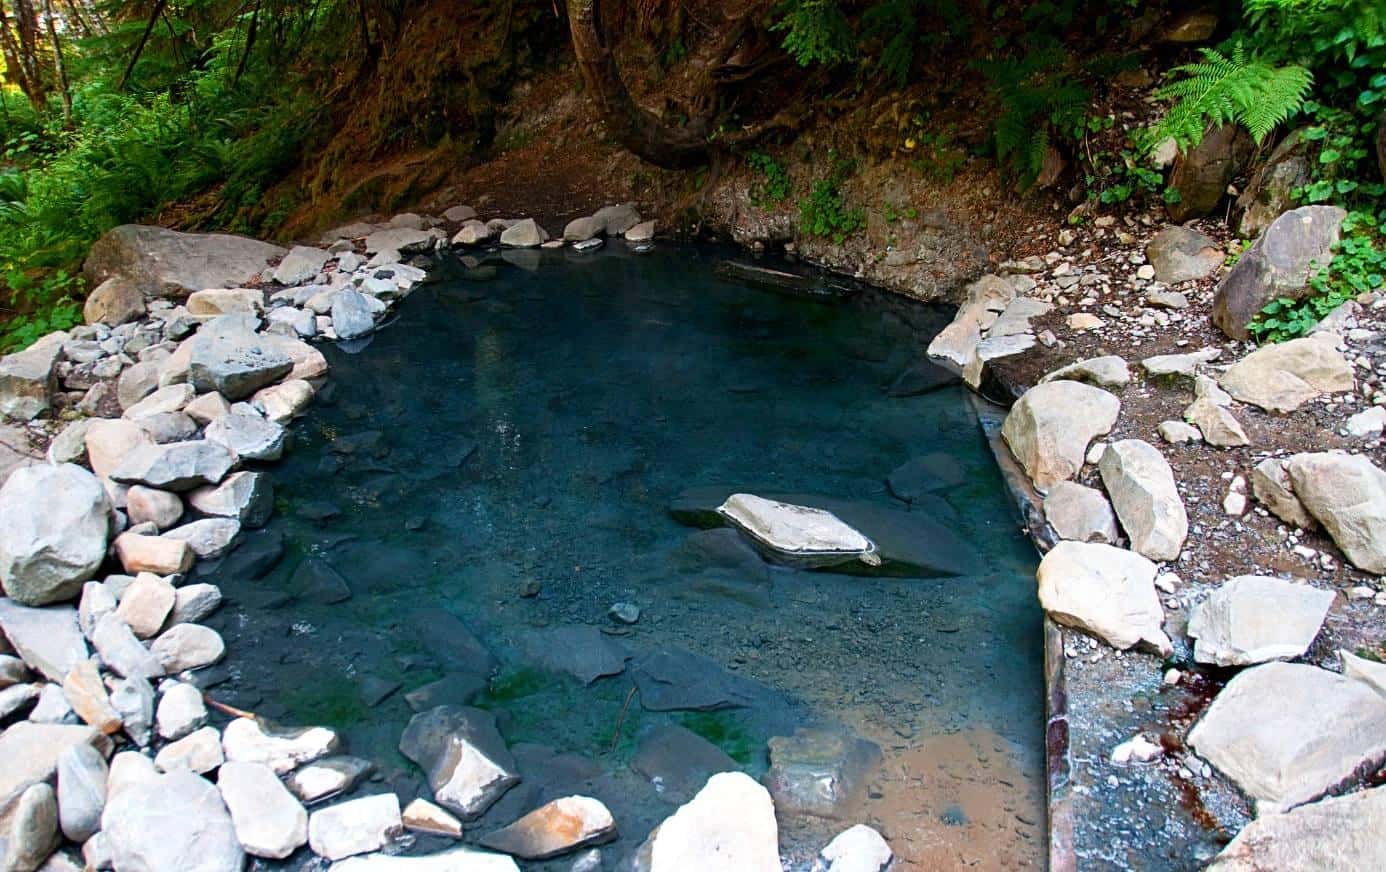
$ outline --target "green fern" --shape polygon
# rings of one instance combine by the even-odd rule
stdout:
[[[778,20],[769,29],[783,33],[782,47],[802,66],[806,67],[816,63],[833,66],[852,59],[856,53],[856,37],[846,16],[836,0],[786,0],[776,10]]]
[[[1174,104],[1152,131],[1151,145],[1172,137],[1184,149],[1196,146],[1209,126],[1240,123],[1259,145],[1272,130],[1302,109],[1313,81],[1312,72],[1299,65],[1279,66],[1248,56],[1241,44],[1236,44],[1228,56],[1212,48],[1201,49],[1204,61],[1176,67],[1173,72],[1184,77],[1156,91],[1158,98],[1175,100]]]

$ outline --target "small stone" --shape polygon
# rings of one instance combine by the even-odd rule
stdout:
[[[146,747],[152,739],[154,714],[155,692],[147,679],[133,675],[113,683],[111,687],[111,703],[120,715],[125,733],[137,746]]]
[[[308,803],[320,801],[351,790],[357,783],[374,771],[374,764],[367,760],[355,757],[340,756],[336,757],[325,757],[301,766],[286,777],[286,787],[301,800]]]
[[[106,735],[114,734],[121,729],[122,719],[111,704],[106,688],[95,663],[89,660],[84,660],[73,667],[63,682],[63,691],[74,712],[85,722]]]
[[[1112,762],[1121,765],[1125,765],[1133,763],[1148,763],[1163,755],[1163,747],[1147,739],[1141,733],[1118,745],[1113,750],[1111,756]]]
[[[1345,430],[1348,435],[1358,438],[1375,438],[1380,436],[1386,427],[1386,406],[1374,406],[1350,417],[1346,423]]]
[[[192,567],[196,556],[187,542],[166,537],[126,532],[117,537],[115,541],[116,554],[127,573],[147,572],[162,576],[186,573]]]
[[[132,485],[126,493],[126,511],[131,524],[151,523],[160,531],[173,527],[182,516],[184,509],[182,499],[175,493],[139,485]]]
[[[66,837],[75,842],[84,842],[100,829],[101,815],[106,801],[108,768],[105,757],[91,745],[82,744],[69,747],[57,758],[57,794],[60,828]]]
[[[173,585],[152,573],[144,572],[139,575],[123,594],[116,612],[127,624],[138,638],[147,639],[156,635],[163,626],[174,606],[176,595]]]
[[[1210,347],[1193,352],[1153,356],[1142,360],[1141,365],[1151,377],[1170,377],[1177,376],[1193,378],[1199,366],[1216,360],[1221,354],[1221,348]]]
[[[461,839],[463,832],[462,823],[454,816],[440,807],[421,798],[416,798],[405,807],[402,813],[403,826],[409,830],[426,834],[456,839]]]
[[[1095,386],[1107,388],[1126,386],[1131,380],[1131,375],[1125,360],[1115,355],[1079,361],[1054,371],[1043,377],[1041,383],[1064,379],[1089,383]]]
[[[281,728],[255,718],[235,718],[226,727],[221,740],[227,760],[265,763],[281,776],[304,764],[326,756],[336,750],[341,741],[334,731],[324,727],[294,728]]]
[[[158,704],[156,720],[159,737],[167,741],[175,741],[188,735],[205,724],[208,716],[201,692],[195,685],[173,681],[161,686],[162,694]]]
[[[1182,444],[1201,441],[1202,435],[1200,431],[1192,425],[1181,421],[1168,420],[1160,423],[1157,428],[1158,433],[1165,442],[1172,444]]]
[[[191,522],[175,528],[166,532],[163,538],[186,541],[197,557],[203,559],[215,559],[227,553],[238,542],[241,530],[241,523],[234,518],[212,517]]]
[[[1065,322],[1069,329],[1076,332],[1088,330],[1099,330],[1105,327],[1105,322],[1100,318],[1089,313],[1075,313],[1067,316]]]
[[[221,766],[225,762],[219,735],[215,727],[202,727],[183,738],[165,745],[154,759],[156,768],[163,772],[171,772],[179,770],[187,770],[200,774],[209,772]]]
[[[609,617],[614,621],[621,624],[631,625],[637,623],[641,616],[641,609],[632,603],[624,602],[619,602],[612,605],[608,611]]]
[[[196,623],[207,617],[219,607],[223,598],[220,589],[215,585],[208,583],[198,583],[181,587],[176,590],[175,604],[168,621],[169,626],[187,623]]]
[[[155,678],[164,675],[164,668],[157,657],[140,642],[123,619],[112,612],[103,616],[97,621],[91,636],[92,643],[104,664],[119,675],[127,677]]]
[[[313,812],[309,819],[308,830],[309,844],[314,853],[334,861],[380,849],[390,842],[403,828],[399,803],[394,794],[386,793],[348,801]]]
[[[181,671],[200,668],[217,662],[225,654],[225,645],[221,637],[215,630],[198,624],[178,624],[168,629],[151,644],[150,650],[168,674],[174,674]]]

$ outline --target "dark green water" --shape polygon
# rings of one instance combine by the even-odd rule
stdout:
[[[411,712],[403,694],[452,670],[439,613],[459,619],[499,659],[499,674],[475,703],[495,710],[527,780],[469,831],[469,839],[559,795],[594,794],[612,808],[623,836],[605,850],[609,869],[675,807],[627,765],[643,734],[662,723],[681,724],[714,741],[755,776],[766,771],[766,739],[808,724],[846,727],[882,746],[886,760],[849,820],[783,819],[783,853],[800,866],[833,834],[858,820],[881,825],[908,870],[1005,841],[982,867],[1037,863],[1042,855],[1042,716],[1040,614],[1033,592],[1034,551],[1016,528],[1001,482],[959,387],[900,399],[884,389],[915,360],[948,315],[870,293],[842,305],[816,304],[722,282],[711,275],[720,251],[668,246],[639,257],[616,247],[594,255],[546,254],[533,271],[502,264],[494,280],[443,283],[418,290],[360,354],[325,346],[335,384],[298,424],[291,456],[273,467],[278,507],[274,520],[211,575],[229,599],[213,623],[227,635],[230,665],[213,696],[289,723],[325,723],[343,730],[349,752],[377,760],[382,774],[367,790],[396,789],[404,801],[428,793],[422,775],[394,749]],[[961,577],[887,578],[800,571],[767,564],[723,534],[711,536],[671,518],[670,507],[684,489],[715,485],[756,492],[822,495],[886,513],[902,537],[922,518],[943,526],[966,559]],[[603,627],[636,655],[663,648],[686,649],[761,685],[751,706],[709,713],[645,711],[627,674],[583,684],[537,665],[551,629],[574,625]],[[885,477],[905,460],[942,452],[959,481],[913,507],[888,493]],[[327,561],[347,582],[350,598],[329,604],[294,595],[293,572],[309,556]],[[281,536],[285,554],[262,578],[252,579],[245,558]],[[617,600],[637,604],[644,614],[633,627],[618,626],[606,614]],[[370,690],[398,683],[402,688],[373,706]],[[959,745],[977,752],[943,760]]]

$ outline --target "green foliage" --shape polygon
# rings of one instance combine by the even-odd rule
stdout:
[[[841,185],[855,169],[854,163],[830,153],[831,173],[827,178],[820,180],[813,185],[807,197],[800,200],[799,205],[801,220],[800,229],[812,236],[831,238],[835,244],[840,244],[865,226],[865,210],[861,208],[848,208],[840,189]]]
[[[1202,49],[1203,61],[1176,67],[1172,72],[1180,78],[1156,92],[1157,97],[1176,101],[1151,134],[1154,143],[1172,137],[1183,149],[1198,145],[1207,127],[1227,124],[1239,124],[1246,128],[1258,145],[1277,126],[1301,110],[1313,82],[1313,74],[1304,67],[1296,65],[1279,66],[1249,55],[1239,41],[1227,56],[1213,48]]]
[[[751,190],[752,203],[762,208],[767,208],[781,203],[788,197],[792,187],[792,182],[785,166],[770,155],[760,151],[753,151],[747,157],[747,163],[764,177]]]
[[[1021,188],[1028,188],[1040,174],[1051,143],[1058,137],[1075,138],[1082,130],[1091,93],[1064,68],[1065,54],[1055,43],[1047,43],[1016,58],[1005,57],[975,63],[990,81],[997,108],[993,125],[993,144],[997,159],[1010,167],[1018,179]]]
[[[914,137],[907,138],[905,144],[907,150],[915,154],[911,161],[911,166],[925,178],[938,183],[945,184],[950,183],[967,160],[967,153],[956,143],[954,129],[950,126],[941,131],[921,133]]]
[[[1279,342],[1307,334],[1322,318],[1344,303],[1364,293],[1379,291],[1386,286],[1386,238],[1382,235],[1386,212],[1379,216],[1364,212],[1352,212],[1344,222],[1342,238],[1329,265],[1318,272],[1310,282],[1310,293],[1299,301],[1283,297],[1269,303],[1250,325],[1250,333],[1260,341]]]
[[[779,18],[771,27],[771,31],[783,33],[782,44],[787,53],[802,66],[817,64],[835,66],[853,59],[856,54],[856,37],[846,16],[836,0],[785,0],[777,10]]]

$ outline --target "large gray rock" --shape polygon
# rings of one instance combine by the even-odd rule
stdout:
[[[1188,533],[1188,518],[1176,486],[1172,470],[1157,448],[1141,440],[1129,439],[1109,444],[1099,462],[1099,470],[1117,516],[1130,539],[1133,550],[1153,560],[1172,560],[1178,557]]]
[[[331,310],[333,329],[339,339],[355,339],[370,333],[375,327],[373,311],[366,297],[359,292],[352,290],[346,290],[333,295]]]
[[[1295,494],[1292,481],[1287,470],[1285,458],[1267,458],[1253,468],[1251,476],[1252,491],[1255,498],[1280,519],[1299,528],[1307,529],[1315,526],[1315,521]]]
[[[343,802],[314,812],[309,819],[308,832],[309,843],[314,853],[333,861],[356,855],[378,850],[403,831],[399,801],[393,793],[386,793]]]
[[[484,835],[480,841],[482,845],[523,859],[540,860],[560,855],[586,845],[599,844],[612,840],[617,836],[615,820],[604,804],[597,799],[583,796],[566,796],[554,800],[527,814],[508,826]]]
[[[126,622],[118,614],[110,613],[98,618],[91,635],[92,644],[106,666],[117,674],[125,677],[156,678],[165,674],[165,670],[156,656],[140,642]]]
[[[77,610],[70,606],[58,605],[36,608],[23,606],[7,598],[0,598],[0,629],[27,665],[52,681],[61,683],[71,669],[78,663],[86,660],[88,656],[87,644],[79,627]]]
[[[631,769],[648,779],[663,800],[681,805],[691,799],[711,775],[721,772],[737,771],[740,767],[733,759],[711,742],[683,727],[673,724],[666,724],[654,728],[641,737],[638,749],[630,763]]]
[[[163,632],[148,648],[158,660],[167,674],[173,674],[186,670],[195,669],[210,665],[220,660],[225,652],[225,644],[219,633],[208,627],[196,624],[178,624]]]
[[[223,446],[240,459],[268,461],[277,460],[283,456],[287,437],[287,430],[283,425],[270,421],[255,413],[237,409],[218,418],[208,425],[205,431],[206,440]]]
[[[603,207],[597,210],[592,217],[602,222],[607,236],[620,236],[641,222],[642,218],[635,205],[631,203],[626,203]]]
[[[401,737],[399,747],[402,754],[417,763],[425,772],[437,802],[469,820],[481,816],[502,794],[519,781],[514,760],[498,731],[493,714],[476,708],[445,705],[414,716]]]
[[[285,858],[308,841],[308,816],[306,810],[289,792],[272,769],[262,763],[228,762],[219,767],[217,785],[230,812],[238,840],[246,852],[253,856],[277,859]]]
[[[199,393],[215,391],[232,402],[251,396],[258,390],[287,376],[295,368],[293,359],[260,334],[230,326],[218,328],[208,324],[192,341],[188,379]]]
[[[165,775],[142,778],[118,791],[113,789],[102,816],[102,832],[110,850],[115,869],[136,872],[156,872],[160,870],[179,870],[183,872],[240,872],[244,865],[245,856],[238,842],[231,817],[217,789],[209,782],[189,771],[177,771]]]
[[[1016,297],[1018,292],[1016,281],[992,275],[988,275],[967,286],[965,300],[951,323],[934,337],[927,349],[928,358],[956,375],[962,375],[974,359],[984,331],[988,330]]]
[[[1286,813],[1265,816],[1249,822],[1206,868],[1204,872],[1267,872],[1271,870],[1301,870],[1305,872],[1360,872],[1364,870],[1386,868],[1386,841],[1380,837],[1386,829],[1386,787],[1375,787],[1301,806]]]
[[[1082,468],[1089,441],[1110,431],[1120,412],[1120,400],[1106,391],[1073,381],[1059,380],[1031,388],[1017,401],[1008,414],[1002,428],[1003,439],[1041,493],[1058,482],[1072,478]]]
[[[204,234],[182,233],[158,227],[139,225],[123,225],[110,230],[93,244],[83,267],[88,286],[94,287],[114,276],[122,276],[137,284],[147,297],[183,297],[190,293],[209,288],[239,287],[258,277],[271,262],[287,253],[282,248],[252,239],[224,234]]]
[[[804,814],[836,818],[851,808],[882,761],[881,749],[874,743],[840,730],[800,728],[790,737],[776,736],[768,741],[770,766],[763,780],[777,808],[781,813]]]
[[[203,515],[237,519],[243,528],[254,529],[262,526],[268,521],[273,509],[273,489],[266,473],[242,471],[231,474],[218,485],[199,488],[188,494],[188,504]]]
[[[869,563],[879,563],[874,544],[864,535],[825,510],[781,502],[746,493],[730,495],[718,509],[718,513],[762,548],[782,558],[815,566],[827,566],[859,560]]]
[[[1219,381],[1222,388],[1237,400],[1254,405],[1271,412],[1290,412],[1322,394],[1352,390],[1354,386],[1353,368],[1336,348],[1339,338],[1333,333],[1316,333],[1309,336],[1260,348],[1228,368]]]
[[[1258,815],[1281,812],[1320,797],[1361,768],[1378,766],[1386,757],[1386,696],[1369,684],[1308,665],[1271,662],[1242,671],[1227,684],[1188,735],[1189,745],[1202,757],[1234,781],[1256,803]]]
[[[164,536],[170,539],[186,541],[199,559],[214,559],[223,555],[237,543],[241,530],[241,523],[234,518],[214,517],[191,522],[167,531]]]
[[[1042,560],[1037,571],[1040,601],[1047,614],[1059,623],[1092,633],[1117,648],[1126,649],[1141,644],[1162,654],[1168,654],[1173,646],[1162,628],[1164,616],[1154,585],[1156,564],[1138,554],[1108,545],[1064,541],[1057,544]]]
[[[396,252],[401,255],[425,251],[433,246],[436,237],[432,232],[416,228],[400,227],[393,227],[372,232],[365,237],[364,245],[367,255],[382,252]]]
[[[236,458],[225,445],[209,439],[170,443],[159,445],[139,445],[129,452],[110,476],[116,483],[141,484],[152,488],[177,492],[188,491],[203,485],[217,485],[235,465]]]
[[[294,246],[275,269],[274,280],[284,285],[296,285],[311,279],[322,271],[331,255],[326,250],[307,246]]]
[[[110,530],[111,504],[100,481],[85,469],[70,463],[56,466],[38,465],[18,470],[0,488],[0,585],[11,599],[25,605],[36,606],[71,599],[80,591],[82,583],[91,578],[105,557]]]
[[[1297,496],[1308,513],[1321,523],[1350,561],[1361,569],[1378,574],[1386,573],[1386,474],[1366,456],[1323,452],[1293,456],[1285,465]]]
[[[1155,271],[1155,280],[1171,285],[1203,278],[1215,272],[1225,259],[1225,254],[1212,238],[1198,231],[1179,225],[1172,225],[1162,230],[1153,237],[1146,249],[1147,257]]]
[[[1337,206],[1306,206],[1284,213],[1272,223],[1220,283],[1215,294],[1212,315],[1213,322],[1227,335],[1237,339],[1249,338],[1248,324],[1270,302],[1279,298],[1300,299],[1308,290],[1309,278],[1330,262],[1346,212]]]
[[[70,336],[64,331],[45,336],[25,350],[0,357],[0,415],[23,421],[31,420],[49,409],[52,396],[58,388],[57,365],[62,358],[63,346]]]
[[[1093,542],[1116,545],[1119,537],[1115,515],[1106,497],[1098,490],[1072,482],[1065,481],[1053,485],[1044,499],[1043,506],[1046,519],[1061,539],[1083,542]]]
[[[1242,576],[1225,582],[1190,612],[1188,635],[1197,640],[1193,652],[1197,661],[1222,666],[1245,666],[1275,659],[1289,659],[1302,655],[1313,642],[1335,598],[1334,592],[1270,577]]]
[[[533,219],[525,219],[516,223],[502,232],[500,238],[501,244],[512,247],[523,248],[537,247],[547,240],[547,235],[537,224]]]
[[[113,326],[143,318],[146,313],[146,299],[138,283],[122,276],[115,276],[97,285],[89,294],[83,308],[84,322],[89,325],[101,323]]]
[[[695,797],[657,827],[630,860],[631,872],[704,872],[715,869],[742,872],[781,872],[774,804],[768,791],[748,775],[737,772],[714,774]]]
[[[107,792],[108,765],[104,756],[89,744],[75,744],[66,748],[57,760],[57,793],[61,830],[68,839],[77,842],[84,842],[99,830]]]
[[[1292,132],[1281,141],[1253,176],[1236,203],[1236,211],[1241,214],[1234,219],[1237,235],[1243,239],[1254,239],[1262,235],[1271,224],[1294,205],[1295,191],[1310,182],[1314,168],[1311,153],[1313,142],[1304,137],[1304,128]]]

